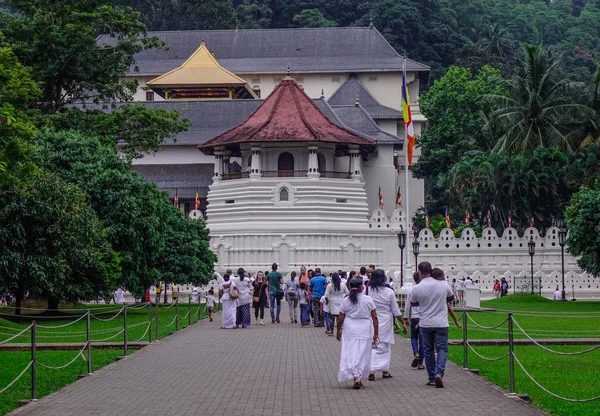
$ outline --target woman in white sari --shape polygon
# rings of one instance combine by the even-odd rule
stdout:
[[[220,286],[220,294],[222,306],[222,328],[228,329],[236,327],[237,303],[238,304],[237,298],[235,299],[231,299],[230,294],[231,290],[236,287],[235,283],[231,279],[229,274],[223,274],[223,281]]]
[[[371,367],[371,343],[377,343],[378,337],[378,320],[374,302],[371,298],[361,293],[363,284],[361,279],[352,279],[349,283],[350,295],[341,302],[338,319],[337,340],[342,342],[342,347],[338,377],[339,382],[350,380],[354,381],[353,389],[359,389],[363,386],[361,380],[366,379]]]
[[[325,299],[326,303],[329,307],[329,311],[331,323],[331,330],[330,335],[333,335],[333,332],[336,328],[336,324],[339,313],[339,309],[343,298],[349,295],[348,287],[344,284],[342,284],[341,278],[338,273],[334,272],[332,275],[332,283],[327,286],[325,293]]]
[[[375,378],[375,372],[383,371],[383,378],[391,378],[389,371],[390,360],[391,356],[391,345],[395,343],[394,324],[394,319],[398,318],[402,324],[402,330],[405,334],[407,329],[406,323],[401,314],[394,291],[385,285],[386,281],[385,272],[380,269],[373,271],[366,293],[373,301],[376,307],[379,329],[379,344],[371,350],[371,369],[368,379],[372,382]]]

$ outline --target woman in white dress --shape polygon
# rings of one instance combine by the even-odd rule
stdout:
[[[194,286],[192,289],[191,298],[191,302],[194,303],[198,302],[198,288]]]
[[[238,277],[232,278],[239,292],[239,296],[237,306],[236,327],[248,328],[251,324],[250,305],[252,298],[251,294],[252,290],[252,285],[243,268],[238,268]]]
[[[383,372],[383,378],[391,378],[389,371],[390,360],[391,356],[391,345],[395,343],[394,324],[394,318],[399,319],[402,324],[402,330],[405,334],[407,329],[406,323],[402,316],[394,291],[385,285],[386,281],[385,271],[377,268],[372,274],[366,293],[373,301],[375,305],[377,313],[379,329],[379,344],[371,350],[371,369],[368,379],[372,382],[375,378],[375,372]]]
[[[120,285],[116,293],[116,299],[115,303],[122,304],[126,303],[125,302],[124,297],[124,287],[121,285]]]
[[[332,283],[327,286],[325,293],[325,299],[326,303],[329,307],[329,311],[331,323],[331,336],[335,329],[341,303],[344,297],[349,296],[349,290],[347,286],[341,282],[342,280],[339,274],[334,272],[332,275]]]
[[[362,279],[356,278],[349,281],[349,296],[342,300],[339,312],[337,334],[337,340],[342,342],[342,347],[338,377],[339,382],[354,380],[353,389],[360,389],[363,385],[361,380],[366,379],[371,367],[371,345],[378,343],[378,320],[375,305],[371,298],[361,293],[363,284]]]
[[[237,299],[231,299],[230,294],[231,290],[236,287],[235,283],[231,279],[230,274],[223,274],[223,281],[220,286],[219,292],[221,300],[222,308],[222,328],[228,329],[236,327],[237,303]]]

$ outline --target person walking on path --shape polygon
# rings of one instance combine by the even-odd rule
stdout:
[[[424,358],[423,343],[422,337],[419,328],[419,307],[411,305],[413,287],[408,292],[405,303],[404,319],[410,319],[410,332],[411,344],[413,352],[413,359],[410,367],[416,368],[420,370],[425,369],[423,362]],[[420,275],[418,271],[413,274],[413,280],[415,285],[418,285],[420,281]]]
[[[215,301],[214,292],[211,288],[206,296],[206,303],[205,308],[206,308],[210,323],[211,322],[213,321],[213,316],[215,305]]]
[[[375,380],[375,372],[383,372],[383,378],[392,378],[389,370],[391,355],[391,345],[395,343],[394,325],[396,317],[401,321],[403,334],[407,332],[407,326],[401,314],[394,291],[390,288],[386,287],[386,276],[384,270],[378,269],[372,273],[367,289],[364,293],[372,299],[376,307],[379,329],[379,344],[371,350],[371,367],[368,379],[371,381]]]
[[[250,309],[252,286],[249,279],[245,275],[245,270],[242,268],[238,268],[238,275],[234,280],[239,292],[238,303],[236,314],[236,327],[246,328],[251,326],[251,318]]]
[[[171,291],[172,293],[171,297],[172,299],[172,303],[176,303],[178,301],[179,293],[179,287],[175,284],[174,283],[171,287]]]
[[[285,298],[288,303],[289,309],[290,323],[298,323],[297,315],[298,311],[298,281],[294,278],[296,278],[296,272],[292,271],[290,275],[290,279],[286,280],[284,292]]]
[[[338,273],[332,273],[332,283],[326,286],[325,297],[326,302],[329,307],[329,311],[331,322],[331,334],[335,331],[341,303],[344,297],[349,296],[349,290],[347,286],[342,283],[342,279]]]
[[[379,342],[379,324],[375,305],[372,299],[362,293],[363,281],[359,277],[349,281],[349,296],[343,300],[340,306],[339,320],[337,330],[336,339],[342,342],[339,370],[337,378],[339,382],[354,380],[353,389],[359,389],[363,386],[362,381],[367,378],[371,367],[371,347]]]
[[[306,283],[304,284],[308,287],[310,281],[310,277],[308,275],[306,267],[303,264],[300,269],[300,274],[298,278],[298,285],[302,283]]]
[[[418,270],[421,276],[421,282],[412,289],[411,306],[419,306],[420,317],[419,326],[423,341],[425,361],[429,379],[427,385],[444,388],[443,382],[448,350],[448,303],[453,302],[453,295],[451,289],[445,281],[437,280],[431,277],[432,268],[430,262],[423,262],[418,265]],[[437,360],[435,355],[437,352]]]
[[[283,278],[281,274],[277,271],[278,267],[277,263],[273,263],[272,267],[272,271],[268,274],[267,278],[269,294],[270,313],[273,325],[275,322],[280,323],[281,301],[283,297],[283,291],[281,290],[281,286],[283,282]],[[276,307],[276,315],[275,312],[275,305]]]
[[[497,279],[496,279],[493,286],[493,294],[495,298],[499,298],[500,296],[500,292],[501,288],[500,281]]]
[[[299,287],[298,292],[300,311],[301,327],[307,327],[310,323],[310,310],[311,306],[309,302],[307,286],[305,283],[300,283]]]
[[[122,304],[126,303],[125,302],[124,295],[124,289],[123,285],[119,285],[119,287],[117,290],[116,294],[116,298],[115,303]]]
[[[317,267],[315,270],[315,275],[310,281],[309,286],[309,290],[311,294],[312,300],[312,308],[314,316],[314,327],[324,327],[324,317],[321,311],[321,304],[320,299],[324,296],[325,292],[325,285],[327,281],[326,277],[321,273],[321,269]]]
[[[160,298],[163,288],[162,283],[159,282],[156,286],[156,292],[155,303],[158,304],[160,303]]]
[[[232,291],[236,290],[236,286],[228,273],[223,275],[223,282],[221,283],[220,294],[222,309],[222,328],[226,329],[235,328],[237,309],[237,298],[231,298]]]
[[[268,285],[264,278],[264,274],[261,270],[257,274],[256,280],[252,283],[253,289],[253,304],[255,316],[255,324],[259,324],[259,316],[260,318],[260,325],[264,325],[264,310],[268,303],[269,294]]]

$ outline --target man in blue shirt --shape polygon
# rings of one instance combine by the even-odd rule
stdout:
[[[276,323],[280,323],[281,301],[283,293],[281,289],[281,285],[283,282],[283,276],[277,271],[278,267],[277,263],[273,263],[272,267],[272,271],[268,274],[266,279],[268,283],[269,298],[270,306],[270,312],[272,320],[272,324]],[[276,308],[276,316],[275,313],[275,306]]]
[[[321,304],[320,299],[324,296],[325,292],[325,285],[327,281],[326,277],[321,273],[321,269],[317,267],[315,270],[315,276],[310,280],[309,285],[309,290],[312,295],[312,305],[314,317],[314,321],[315,327],[324,327],[324,318],[320,308]]]

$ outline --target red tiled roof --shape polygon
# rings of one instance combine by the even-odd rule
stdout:
[[[332,143],[366,145],[375,146],[374,142],[351,132],[332,123],[297,84],[292,78],[283,79],[272,93],[265,100],[243,123],[198,146],[199,149],[206,150],[221,146],[251,142],[255,143],[266,142],[328,142]]]

